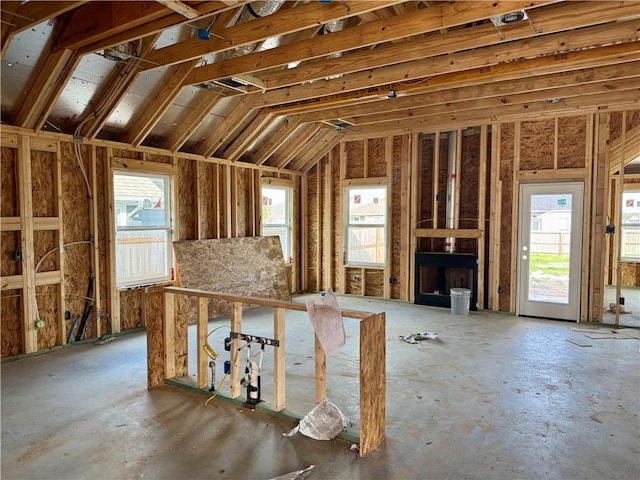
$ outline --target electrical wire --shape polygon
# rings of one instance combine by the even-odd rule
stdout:
[[[209,402],[217,396],[220,391],[220,389],[222,385],[225,380],[229,375],[227,372],[223,377],[219,384],[215,393],[205,401],[205,406],[207,406]]]
[[[211,359],[215,361],[217,358],[217,353],[216,353],[208,342],[209,337],[215,332],[220,329],[223,328],[232,328],[228,325],[220,325],[222,326],[217,327],[207,334],[203,348],[204,350]]]

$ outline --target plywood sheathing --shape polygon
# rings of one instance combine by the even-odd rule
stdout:
[[[402,219],[406,212],[403,212],[401,199],[403,194],[408,194],[402,189],[403,169],[404,163],[401,158],[408,153],[404,149],[406,142],[407,136],[402,137],[394,137],[392,140],[392,176],[391,183],[394,188],[392,188],[391,217],[387,220],[391,235],[391,259],[390,274],[396,281],[390,285],[391,298],[401,298],[402,284],[405,280],[401,274],[400,264],[402,256],[402,232],[401,227],[403,223]],[[369,288],[369,278],[367,281],[367,288]]]
[[[320,219],[317,204],[319,194],[318,189],[319,174],[320,164],[316,164],[307,176],[306,206],[307,238],[306,252],[307,258],[306,280],[307,288],[312,291],[318,291],[323,287],[318,284],[318,272],[321,267],[318,263],[318,249],[320,248],[319,237],[321,232],[320,225]]]
[[[67,244],[89,240],[88,195],[87,188],[76,159],[72,143],[61,143],[62,171],[62,191],[64,243]],[[64,250],[65,273],[66,309],[70,311],[72,318],[82,313],[90,275],[90,245],[82,243],[68,246]],[[88,171],[88,149],[85,145],[81,146],[83,162]]]
[[[235,168],[236,175],[235,190],[233,195],[234,203],[234,207],[236,211],[236,236],[241,237],[252,236],[254,231],[253,206],[253,171],[249,169]]]
[[[331,251],[330,241],[331,235],[329,234],[331,227],[330,219],[331,207],[330,201],[327,197],[327,192],[330,188],[330,163],[329,161],[330,153],[317,162],[317,172],[321,172],[319,177],[321,184],[319,184],[320,190],[318,193],[319,198],[318,227],[319,242],[321,253],[318,257],[318,266],[320,269],[321,289],[327,288],[331,286],[331,269],[327,267],[327,256]]]
[[[512,260],[512,222],[513,222],[511,205],[514,200],[513,195],[514,172],[513,167],[515,159],[515,124],[507,123],[501,126],[499,179],[502,183],[501,211],[500,218],[500,262],[499,285],[501,292],[499,296],[499,311],[511,311],[510,305],[512,292],[511,278]]]
[[[94,191],[94,196],[97,202],[96,214],[97,218],[98,230],[95,234],[98,248],[98,260],[99,268],[97,281],[99,285],[100,295],[97,307],[102,311],[109,314],[109,288],[108,279],[109,271],[107,258],[108,238],[108,223],[110,222],[106,190],[105,186],[107,182],[105,170],[105,165],[108,161],[105,148],[96,148],[96,187]],[[100,315],[100,333],[104,334],[108,332],[110,327],[106,324],[110,319]]]
[[[420,137],[419,160],[418,158],[419,185],[417,189],[418,197],[415,201],[419,202],[417,223],[415,228],[435,228],[434,219],[435,192],[433,183],[434,175],[435,147],[435,135],[421,135]],[[433,245],[432,239],[424,238],[418,238],[417,243],[417,251],[432,251]]]
[[[461,187],[460,191],[459,206],[459,228],[464,229],[479,229],[478,220],[479,211],[478,204],[480,149],[480,128],[462,130],[461,143],[461,167],[458,176],[458,181]],[[478,254],[478,244],[476,239],[458,238],[459,252]]]
[[[364,290],[363,295],[368,296],[383,297],[384,295],[385,279],[384,270],[365,269],[363,273],[363,280]]]
[[[121,326],[122,330],[128,330],[144,326],[145,322],[145,308],[146,296],[143,289],[134,289],[120,292],[120,310]]]
[[[245,238],[210,240],[182,241],[174,243],[177,264],[182,287],[248,296],[252,296],[284,300],[289,299],[289,294],[286,268],[284,264],[279,237],[247,237]],[[212,301],[209,308],[210,317],[223,315],[230,312],[228,302]]]
[[[197,226],[196,205],[197,198],[196,191],[196,173],[195,162],[178,158],[177,165],[176,179],[175,216],[176,232],[175,239],[182,240],[196,239],[198,230]]]
[[[346,285],[346,289],[345,293],[349,294],[360,295],[364,294],[363,287],[362,289],[364,278],[364,272],[362,268],[357,268],[346,268],[345,271],[346,279],[345,283]]]
[[[554,169],[555,131],[555,123],[554,119],[547,119],[545,120],[521,122],[520,133],[520,168],[524,170]]]
[[[198,223],[199,239],[207,239],[218,238],[217,219],[217,211],[216,195],[218,195],[216,182],[217,178],[217,165],[208,163],[199,162],[197,165],[198,207]]]
[[[626,287],[635,287],[640,286],[640,263],[636,262],[621,262],[620,266],[621,270],[621,286]]]
[[[333,286],[334,291],[339,291],[340,280],[343,261],[343,229],[335,227],[341,225],[342,211],[342,194],[340,182],[341,161],[340,157],[341,149],[341,145],[338,145],[333,148],[333,160],[330,173],[332,189],[331,196],[333,204],[331,210],[331,228],[328,229],[331,235],[331,249],[333,253],[332,262],[332,270]]]
[[[367,139],[367,151],[366,174],[366,178],[387,177],[387,164],[385,156],[385,146],[387,139],[382,138]]]
[[[345,158],[343,158],[345,173],[345,179],[356,179],[365,178],[365,140],[353,141],[345,142]]]
[[[575,117],[562,117],[557,119],[558,125],[558,153],[557,162],[558,168],[583,168],[587,166],[586,152],[587,130],[587,116],[577,116]]]

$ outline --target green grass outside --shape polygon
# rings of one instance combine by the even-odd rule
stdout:
[[[546,254],[542,253],[532,253],[530,256],[530,273],[541,273],[546,275],[568,277],[569,273],[569,255]]]

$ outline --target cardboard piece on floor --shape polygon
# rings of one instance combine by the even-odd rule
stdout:
[[[307,477],[313,468],[316,466],[312,464],[308,467],[304,469],[292,472],[272,478],[271,480],[301,480]]]
[[[628,336],[636,339],[640,339],[640,330],[632,328],[624,328],[620,329],[617,329],[613,330],[616,334],[620,334]]]
[[[623,334],[611,333],[606,334],[604,333],[593,333],[589,334],[586,334],[587,337],[593,339],[614,339],[618,340],[627,339],[634,339],[634,337],[628,336]]]
[[[599,333],[608,334],[612,333],[613,329],[606,327],[588,327],[584,326],[586,327],[575,327],[571,328],[571,331],[585,333]]]
[[[299,432],[310,438],[318,440],[331,440],[351,425],[350,421],[338,408],[338,407],[326,398],[314,407],[299,423],[299,424],[290,431],[282,434],[290,437]]]
[[[576,339],[565,339],[570,343],[571,343],[580,347],[592,347],[592,344],[585,343],[580,340]]]

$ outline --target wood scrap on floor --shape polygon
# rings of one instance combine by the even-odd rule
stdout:
[[[571,343],[580,347],[592,347],[592,344],[589,344],[577,339],[566,339],[567,342]]]

